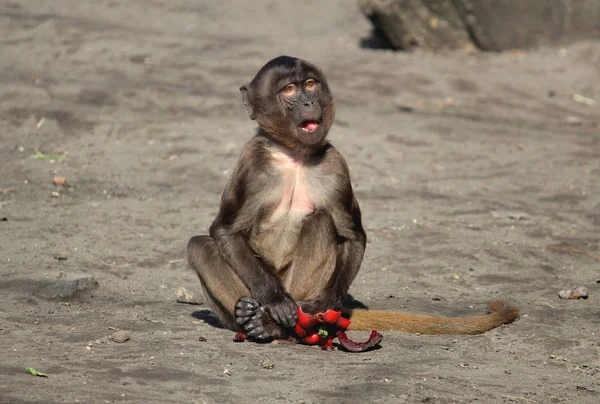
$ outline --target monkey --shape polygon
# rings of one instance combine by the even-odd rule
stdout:
[[[489,302],[491,314],[473,317],[436,317],[388,311],[354,310],[343,306],[343,300],[362,263],[367,239],[358,202],[353,192],[348,165],[342,155],[326,138],[334,121],[335,111],[333,95],[321,70],[310,62],[290,56],[280,56],[266,63],[249,83],[240,87],[243,104],[250,118],[258,123],[257,131],[244,147],[222,194],[218,213],[210,227],[208,235],[194,236],[189,241],[187,251],[189,265],[197,274],[208,302],[224,327],[243,332],[256,341],[263,341],[284,338],[289,335],[297,320],[297,305],[306,313],[315,314],[329,309],[340,310],[351,320],[350,330],[394,330],[425,334],[477,334],[514,321],[519,315],[518,309],[505,302]]]

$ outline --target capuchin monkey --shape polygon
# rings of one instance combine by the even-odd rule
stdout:
[[[219,212],[206,235],[192,237],[188,245],[188,261],[199,277],[208,302],[224,326],[235,331],[242,331],[255,340],[268,340],[286,337],[297,320],[297,304],[304,312],[314,314],[330,309],[343,311],[351,320],[350,330],[395,330],[426,334],[477,334],[514,321],[519,315],[518,309],[503,302],[489,302],[491,314],[476,317],[458,318],[435,317],[387,311],[353,310],[341,306],[342,302],[361,265],[366,243],[359,205],[353,193],[348,167],[342,155],[325,139],[334,121],[335,111],[333,97],[323,73],[311,63],[294,57],[280,56],[268,62],[249,84],[240,88],[244,105],[250,118],[257,121],[259,128],[244,148],[222,195]]]

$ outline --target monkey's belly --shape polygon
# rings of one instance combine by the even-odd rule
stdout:
[[[299,239],[299,235],[302,228],[304,215],[294,214],[288,211],[288,214],[280,215],[275,220],[272,219],[260,224],[250,239],[250,243],[256,253],[260,256],[262,260],[271,265],[277,271],[286,267],[292,260]]]

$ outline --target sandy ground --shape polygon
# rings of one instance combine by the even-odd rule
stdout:
[[[364,402],[407,403],[600,403],[600,108],[572,100],[573,93],[600,101],[600,43],[588,42],[560,49],[494,54],[438,53],[395,53],[361,47],[371,28],[350,0],[283,2],[264,0],[252,2],[159,0],[99,1],[0,1],[0,310],[0,403],[118,402],[129,403]],[[207,307],[176,303],[176,291],[180,286],[199,292],[199,283],[184,261],[185,245],[191,235],[205,233],[217,210],[220,194],[241,148],[253,133],[254,123],[247,119],[238,90],[266,61],[283,53],[305,58],[323,67],[336,98],[338,114],[329,138],[347,158],[369,238],[365,262],[350,292],[369,307],[446,315],[473,315],[485,312],[487,299],[508,298],[523,310],[518,322],[478,336],[427,336],[385,332],[381,349],[367,353],[323,352],[317,348],[232,342],[232,332],[210,326]],[[44,298],[48,285],[84,276],[95,276],[100,287],[76,299]],[[557,291],[576,285],[588,287],[588,300],[559,300]],[[130,330],[132,339],[122,344],[107,338],[117,330]],[[56,160],[30,158],[37,152],[67,156]],[[26,365],[47,373],[47,379],[24,373]],[[66,187],[52,185],[54,174],[67,177]]]

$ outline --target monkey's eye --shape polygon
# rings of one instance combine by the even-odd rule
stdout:
[[[314,91],[316,87],[316,81],[312,79],[309,79],[305,81],[304,86],[306,90],[310,91]]]
[[[282,94],[287,97],[291,97],[295,96],[297,89],[296,91],[296,86],[292,84],[288,84],[282,91]]]

